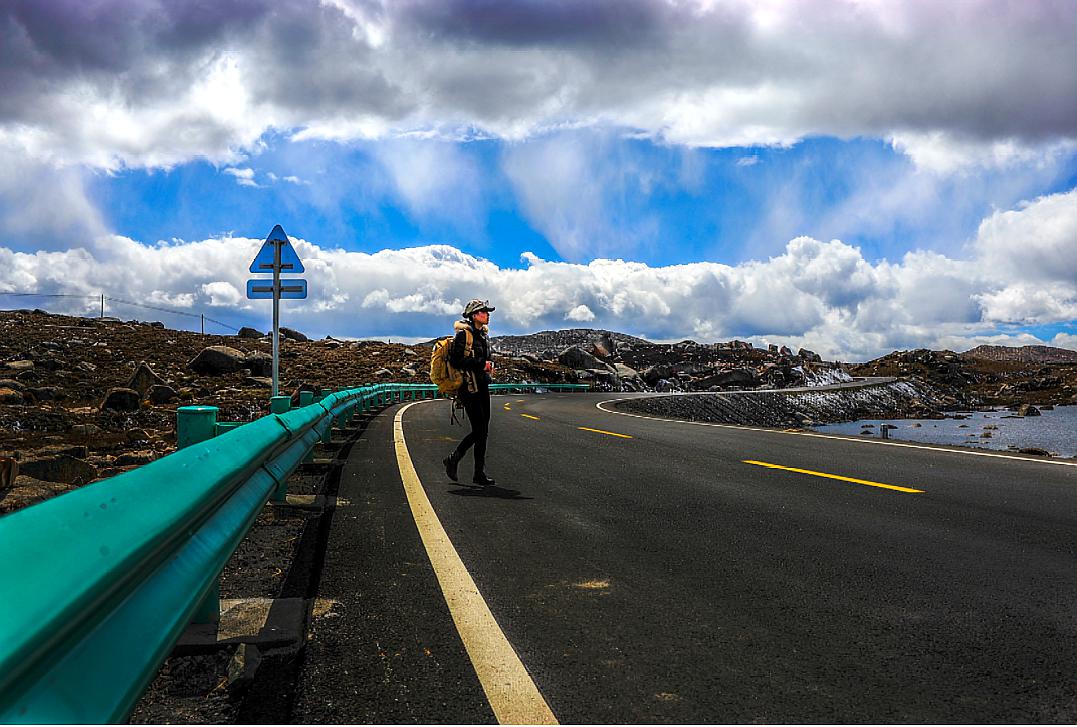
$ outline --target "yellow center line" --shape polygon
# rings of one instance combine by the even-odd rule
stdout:
[[[593,428],[585,427],[579,426],[581,427],[576,427],[580,430],[592,432],[618,437],[632,439],[630,438],[634,438],[630,435],[621,434]]]
[[[881,488],[908,493],[922,493],[925,491],[916,489],[882,483],[837,475],[809,470],[750,460],[743,460],[744,463],[754,465],[815,476]]]
[[[410,457],[403,430],[403,416],[407,409],[421,402],[412,402],[398,411],[394,420],[394,444],[399,471],[412,513],[452,617],[490,705],[500,724],[558,724],[556,718],[497,622],[451,542],[431,505]]]
[[[507,411],[511,410],[511,407],[508,403],[504,404],[503,408]]]
[[[539,417],[530,415],[528,414],[521,414],[522,417],[525,417],[536,421],[540,419]]]

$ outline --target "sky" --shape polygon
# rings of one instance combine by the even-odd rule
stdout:
[[[97,315],[104,294],[109,315],[197,329],[204,313],[208,332],[270,327],[270,303],[244,298],[249,264],[274,225],[281,224],[305,264],[309,298],[282,302],[282,323],[314,336],[423,340],[447,333],[469,298],[492,301],[494,335],[573,327],[606,328],[661,341],[748,341],[810,348],[833,360],[862,361],[896,350],[924,347],[962,351],[980,344],[1077,346],[1077,3],[1069,1],[759,0],[218,0],[208,3],[155,0],[7,0],[0,10],[0,306]]]

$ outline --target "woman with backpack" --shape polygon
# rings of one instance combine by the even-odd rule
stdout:
[[[495,481],[485,473],[485,460],[491,408],[489,386],[494,367],[491,357],[488,330],[490,312],[496,309],[487,301],[474,299],[467,304],[462,314],[463,320],[453,324],[456,332],[449,355],[449,362],[456,369],[463,372],[463,382],[458,393],[458,398],[467,414],[472,430],[443,462],[448,477],[456,482],[458,465],[468,449],[474,446],[475,469],[473,483],[486,487],[494,485]]]

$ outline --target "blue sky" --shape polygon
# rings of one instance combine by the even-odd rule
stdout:
[[[1077,345],[1077,7],[1070,3],[821,1],[597,0],[593,3],[466,0],[223,0],[210,8],[148,0],[105,0],[93,4],[16,0],[0,9],[5,95],[0,100],[0,293],[100,294],[265,329],[265,307],[242,298],[248,259],[274,224],[281,224],[307,259],[312,297],[289,308],[296,325],[318,335],[430,338],[471,296],[500,299],[494,331],[512,333],[571,326],[606,327],[662,340],[735,338],[800,345],[850,360],[918,346],[963,349],[982,343]],[[78,313],[78,302],[49,299]]]

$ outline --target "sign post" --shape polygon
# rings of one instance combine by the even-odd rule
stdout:
[[[272,230],[250,267],[251,273],[263,273],[272,272],[273,277],[271,286],[267,280],[255,279],[247,280],[247,299],[273,299],[272,366],[272,397],[278,396],[279,390],[279,302],[282,298],[291,299],[304,299],[307,295],[306,279],[280,279],[281,272],[302,273],[304,268],[282,228],[278,223]]]

